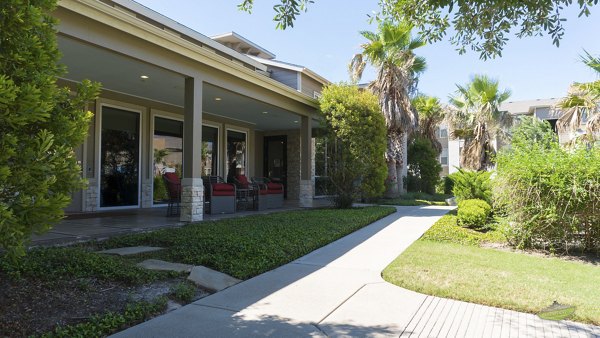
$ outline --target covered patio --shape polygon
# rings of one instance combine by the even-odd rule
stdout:
[[[165,217],[166,207],[155,207],[153,208],[144,208],[106,211],[93,213],[72,214],[48,232],[42,235],[33,235],[30,243],[31,247],[73,244],[93,240],[103,240],[111,237],[134,233],[152,231],[164,228],[181,227],[189,222],[182,222],[176,217]],[[240,211],[233,214],[205,214],[203,222],[238,217],[306,209],[298,206],[296,202],[284,202],[284,207],[274,210],[252,211]],[[330,207],[331,202],[327,199],[315,199],[312,208]]]
[[[249,177],[270,177],[284,183],[287,206],[311,206],[313,197],[312,130],[317,118],[317,102],[311,97],[270,78],[266,66],[251,58],[229,49],[194,31],[131,1],[66,0],[61,2],[54,15],[60,20],[58,43],[68,72],[60,82],[72,87],[84,79],[101,82],[103,88],[99,99],[87,107],[95,114],[86,142],[75,152],[83,168],[83,175],[89,182],[87,189],[75,193],[68,213],[95,212],[110,212],[144,208],[144,215],[158,216],[166,202],[162,178],[163,173],[174,173],[181,177],[182,191],[180,221],[189,222],[204,219],[204,186],[202,177],[219,176],[225,179],[233,173]]]

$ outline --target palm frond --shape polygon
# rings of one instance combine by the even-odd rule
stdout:
[[[364,59],[362,54],[358,53],[360,54],[355,54],[351,60],[348,66],[348,70],[350,77],[352,83],[358,83],[362,77],[362,75],[366,66],[366,63]]]

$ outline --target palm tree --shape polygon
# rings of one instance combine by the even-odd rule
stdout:
[[[415,108],[419,117],[419,126],[418,130],[419,134],[430,141],[432,145],[439,155],[442,150],[442,146],[437,137],[437,130],[440,124],[445,119],[445,112],[438,98],[424,95],[419,95],[412,99],[412,104]]]
[[[395,24],[388,21],[380,22],[377,33],[365,31],[360,32],[368,41],[361,45],[363,51],[352,58],[349,67],[349,71],[353,82],[357,83],[361,77],[367,62],[377,68],[377,78],[367,86],[378,96],[381,109],[386,121],[388,144],[385,156],[388,167],[388,175],[389,183],[386,189],[386,197],[397,197],[403,190],[403,178],[406,174],[407,135],[416,128],[418,119],[417,112],[411,105],[410,94],[415,91],[417,75],[425,70],[425,62],[424,58],[416,56],[413,51],[426,43],[419,38],[411,38],[411,32],[412,26],[406,23]]]
[[[585,133],[583,136],[586,140],[593,143],[600,133],[600,80],[587,83],[576,83],[571,86],[567,96],[557,103],[556,108],[563,112],[562,116],[558,119],[557,124],[558,129],[562,132],[577,131],[580,127],[583,120],[587,119],[585,127]],[[584,50],[585,55],[581,56],[583,62],[600,76],[600,57],[594,57]]]
[[[465,86],[457,85],[457,95],[450,97],[450,103],[455,107],[449,113],[448,119],[453,130],[452,137],[463,139],[464,144],[460,157],[460,167],[475,170],[485,170],[492,166],[491,157],[495,152],[493,143],[496,138],[505,136],[505,132],[512,123],[512,119],[509,113],[499,111],[500,104],[512,94],[509,90],[500,91],[498,87],[498,81],[483,75],[475,75],[471,81]]]

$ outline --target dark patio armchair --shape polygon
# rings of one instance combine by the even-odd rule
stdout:
[[[250,207],[250,203],[252,210],[256,209],[258,200],[258,195],[259,189],[258,185],[248,180],[248,178],[244,175],[238,175],[231,178],[236,187],[237,194],[236,195],[238,204],[243,205],[247,211]]]
[[[259,210],[268,209],[279,208],[283,208],[284,192],[284,188],[283,184],[279,183],[273,182],[267,178],[261,177],[253,177],[252,180],[254,182],[258,185],[259,189],[258,194],[258,206]]]
[[[167,216],[176,216],[180,214],[181,192],[181,181],[179,177],[176,173],[165,173],[163,176],[163,180],[167,189],[168,198],[167,211]]]
[[[208,193],[207,195],[210,202],[210,214],[229,213],[235,213],[236,209],[236,188],[234,184],[226,183],[222,183],[222,180],[215,180],[215,182],[209,180],[208,185]]]

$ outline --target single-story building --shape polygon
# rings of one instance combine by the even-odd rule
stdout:
[[[76,192],[66,212],[91,212],[116,209],[153,207],[164,203],[157,188],[162,172],[177,172],[182,178],[181,221],[195,221],[203,219],[203,176],[228,176],[232,171],[250,177],[276,177],[285,183],[287,199],[303,206],[311,205],[314,191],[314,170],[312,130],[319,121],[317,95],[327,80],[306,68],[277,61],[274,54],[235,33],[209,38],[131,0],[61,0],[53,15],[60,20],[58,28],[58,43],[68,72],[60,81],[62,85],[72,86],[85,79],[101,82],[103,88],[99,98],[87,108],[95,113],[86,142],[75,150],[89,184],[84,191]]]

